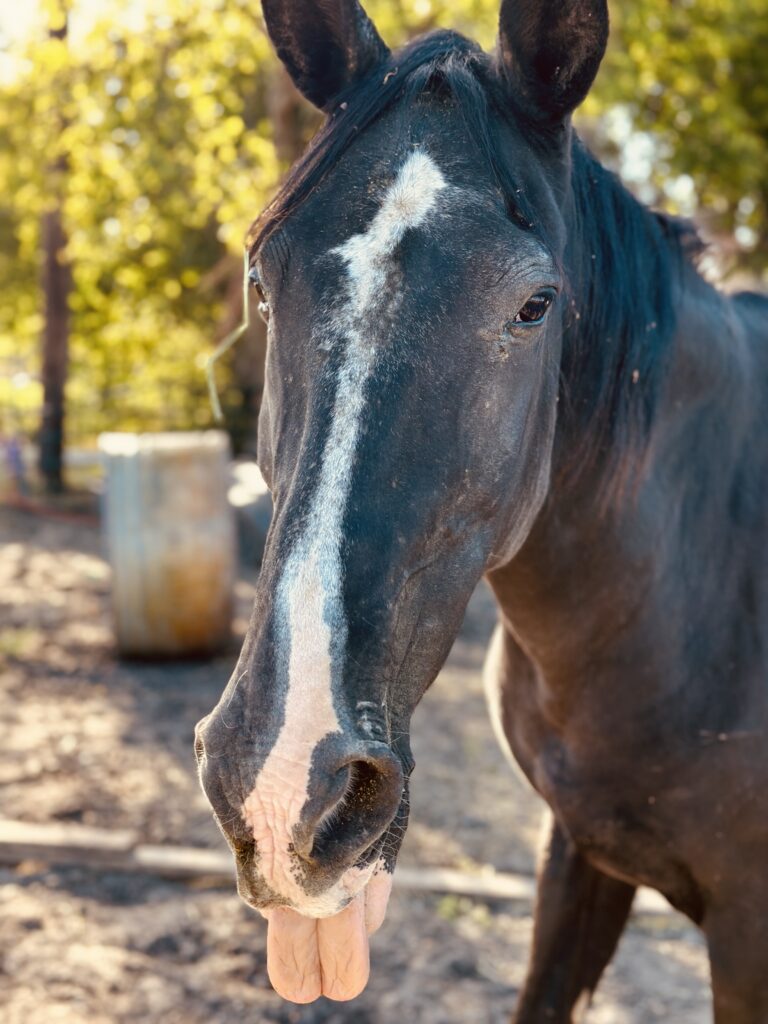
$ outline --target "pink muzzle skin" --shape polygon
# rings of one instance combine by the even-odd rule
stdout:
[[[281,997],[295,1003],[310,1003],[322,996],[338,1001],[352,1000],[364,990],[369,976],[369,936],[378,930],[384,919],[392,884],[392,875],[386,871],[374,875],[362,891],[339,913],[327,918],[306,917],[289,908],[279,908],[261,912],[268,922],[267,966],[270,982]]]

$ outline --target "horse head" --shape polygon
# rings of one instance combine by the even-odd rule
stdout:
[[[508,562],[524,541],[547,493],[556,420],[563,329],[565,222],[570,153],[570,114],[589,89],[606,45],[607,15],[604,0],[502,2],[498,51],[490,56],[456,33],[435,32],[391,54],[356,0],[263,0],[266,25],[278,54],[301,92],[328,115],[324,127],[251,233],[248,276],[269,320],[265,393],[259,426],[259,463],[275,502],[252,621],[235,671],[216,708],[200,724],[196,738],[201,781],[236,859],[240,895],[270,919],[270,975],[279,992],[297,1001],[355,996],[367,979],[367,933],[380,924],[408,814],[409,724],[413,711],[446,658],[471,593],[483,573]]]

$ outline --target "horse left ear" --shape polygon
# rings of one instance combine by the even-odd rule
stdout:
[[[606,0],[502,0],[499,27],[499,55],[503,73],[512,87],[516,100],[532,120],[553,126],[565,120],[586,96],[595,78],[607,44],[609,24]]]
[[[280,58],[300,92],[316,106],[328,112],[341,92],[354,81],[385,60],[390,52],[357,0],[262,0],[263,13],[268,33]]]

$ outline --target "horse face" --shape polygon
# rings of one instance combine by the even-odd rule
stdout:
[[[235,672],[217,708],[199,725],[198,747],[203,785],[237,857],[239,890],[248,902],[282,922],[275,941],[313,947],[320,983],[282,980],[282,991],[295,999],[351,992],[327,983],[329,939],[290,932],[282,907],[308,918],[345,918],[345,945],[379,921],[408,814],[410,715],[448,653],[470,594],[484,570],[507,561],[522,543],[545,497],[556,414],[561,327],[563,226],[556,196],[564,191],[565,149],[560,135],[543,156],[542,136],[530,140],[512,117],[502,122],[487,111],[487,128],[498,133],[497,156],[515,168],[515,181],[537,219],[533,229],[503,189],[465,116],[485,108],[456,100],[447,70],[406,102],[393,103],[328,164],[299,203],[289,203],[251,256],[251,278],[270,312],[266,384],[259,434],[259,464],[273,492],[275,513],[264,558],[253,619]],[[381,88],[408,63],[390,67],[369,23],[345,17],[335,27],[341,53],[358,47],[354,72]],[[328,89],[346,89],[343,111],[355,115],[355,76],[332,84],[312,72],[311,60],[285,60],[299,85],[320,106]],[[273,38],[287,4],[264,5]],[[458,37],[442,37],[443,48],[457,46],[466,57],[478,52]],[[467,70],[453,68],[457,86],[473,87]],[[312,5],[304,14],[317,18],[329,5]]]

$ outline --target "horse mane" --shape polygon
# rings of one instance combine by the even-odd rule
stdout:
[[[646,452],[676,328],[674,293],[685,263],[695,259],[703,246],[689,223],[652,211],[635,199],[614,174],[601,165],[574,134],[571,155],[571,196],[565,215],[568,238],[564,267],[568,292],[560,386],[561,412],[569,442],[560,470],[563,479],[575,481],[587,468],[600,464],[607,494],[619,493]],[[411,42],[344,93],[300,160],[293,167],[280,190],[251,227],[246,241],[251,254],[266,242],[288,216],[310,196],[352,143],[393,105],[402,102],[405,110],[428,94],[453,102],[504,198],[509,216],[525,230],[534,230],[535,213],[508,162],[496,124],[511,119],[515,107],[491,57],[475,43],[454,32],[441,29]]]
[[[590,153],[577,136],[573,136],[570,205],[566,213],[568,237],[565,261],[569,293],[561,368],[561,398],[566,416],[578,424],[573,451],[564,461],[564,475],[572,479],[597,462],[607,470],[605,481],[608,490],[617,493],[634,475],[646,451],[665,380],[677,324],[675,292],[680,286],[686,265],[694,265],[705,248],[692,223],[652,210],[640,203],[611,172]]]

